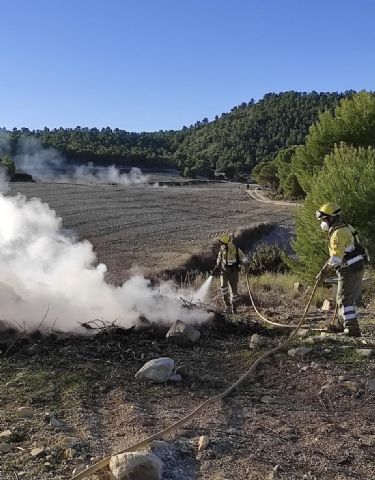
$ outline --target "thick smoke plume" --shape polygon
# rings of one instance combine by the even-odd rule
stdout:
[[[87,241],[76,242],[61,232],[61,220],[49,206],[38,199],[27,200],[23,195],[5,196],[0,193],[0,292],[1,320],[15,322],[28,331],[38,328],[47,311],[47,315],[42,328],[52,328],[62,331],[73,331],[80,328],[79,323],[98,319],[113,322],[126,327],[136,324],[142,315],[150,321],[161,324],[170,324],[178,319],[191,323],[199,323],[208,320],[209,315],[201,309],[189,310],[183,308],[180,298],[196,299],[196,292],[179,290],[171,283],[167,282],[153,288],[149,281],[141,276],[135,276],[119,287],[107,284],[104,279],[106,271],[105,264],[98,264],[92,245]]]
[[[17,149],[16,153],[13,157],[17,170],[30,174],[34,180],[53,182],[87,183],[91,184],[96,183],[112,183],[126,185],[136,185],[148,183],[148,177],[142,174],[142,171],[138,168],[132,168],[129,173],[121,173],[119,169],[113,165],[108,167],[102,166],[97,166],[90,162],[85,165],[78,165],[67,162],[63,155],[55,149],[51,147],[43,147],[40,141],[32,137],[21,137],[17,144]],[[10,148],[7,134],[3,132],[0,136],[0,155],[10,153]]]

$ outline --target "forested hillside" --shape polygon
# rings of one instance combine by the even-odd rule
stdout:
[[[44,146],[51,146],[63,153],[67,158],[84,162],[90,161],[103,164],[114,163],[121,165],[136,165],[141,167],[176,166],[186,177],[199,175],[212,176],[215,170],[225,172],[229,179],[243,173],[248,175],[254,166],[261,162],[272,160],[280,149],[294,145],[303,144],[310,125],[317,120],[319,112],[334,109],[343,97],[351,97],[355,92],[349,91],[344,93],[308,93],[288,92],[277,94],[270,93],[258,102],[251,101],[235,107],[228,113],[224,113],[211,122],[206,118],[178,131],[162,131],[150,133],[132,133],[117,129],[105,128],[101,129],[77,127],[73,129],[60,128],[31,131],[26,128],[14,129],[10,134],[12,149],[16,151],[18,140],[24,136],[32,136],[38,138]]]

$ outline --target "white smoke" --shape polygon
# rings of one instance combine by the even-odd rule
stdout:
[[[9,188],[7,171],[6,170],[4,167],[0,166],[0,194],[8,192]]]
[[[180,297],[192,298],[196,292],[179,290],[169,281],[153,288],[148,280],[139,275],[132,278],[119,287],[107,284],[104,279],[106,271],[105,264],[98,264],[91,244],[87,241],[76,242],[62,233],[61,226],[62,221],[50,207],[38,199],[27,200],[23,195],[5,196],[0,193],[0,294],[1,320],[15,322],[28,331],[39,328],[41,320],[46,316],[42,327],[65,331],[78,330],[80,323],[98,319],[110,321],[126,327],[136,324],[141,315],[150,321],[168,325],[178,319],[191,323],[200,323],[208,320],[209,314],[200,309],[189,310],[182,307]]]
[[[66,174],[63,178],[63,180],[71,180],[75,182],[96,183],[112,183],[126,185],[140,185],[148,182],[148,177],[144,175],[140,169],[134,166],[127,175],[126,173],[121,174],[118,168],[113,165],[109,167],[96,167],[91,161],[86,165],[75,167],[71,175],[67,179]]]
[[[40,141],[32,137],[21,137],[18,142],[16,155],[14,156],[14,160],[17,170],[21,170],[33,176],[35,180],[52,182],[95,183],[112,183],[126,185],[137,185],[147,183],[148,179],[139,168],[132,168],[129,173],[120,173],[119,169],[113,165],[109,167],[95,166],[91,161],[85,165],[79,165],[67,163],[63,155],[55,149],[51,147],[43,147]]]

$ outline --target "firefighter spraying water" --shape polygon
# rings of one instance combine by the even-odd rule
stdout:
[[[220,290],[225,306],[226,313],[235,313],[240,299],[238,292],[239,272],[241,268],[241,265],[246,265],[249,261],[242,251],[235,244],[231,236],[227,234],[224,234],[219,237],[220,249],[217,259],[216,266],[212,273],[213,276],[220,275],[220,280],[221,286]]]

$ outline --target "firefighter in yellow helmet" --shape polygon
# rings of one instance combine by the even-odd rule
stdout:
[[[341,216],[341,208],[336,203],[326,203],[319,208],[316,213],[316,217],[320,222],[321,229],[329,234],[329,258],[318,277],[321,281],[327,276],[335,272],[338,277],[338,284],[336,301],[338,310],[338,324],[329,326],[329,330],[336,332],[342,332],[349,336],[362,336],[358,322],[356,310],[356,302],[359,298],[361,293],[361,286],[365,263],[367,259],[366,252],[362,245],[359,242],[358,235],[352,226],[344,222]]]
[[[214,272],[220,272],[221,289],[220,287],[221,295],[225,304],[227,313],[236,313],[236,308],[240,299],[238,292],[239,273],[242,263],[247,263],[247,259],[242,251],[235,245],[231,236],[227,234],[223,234],[219,238],[220,247]]]

